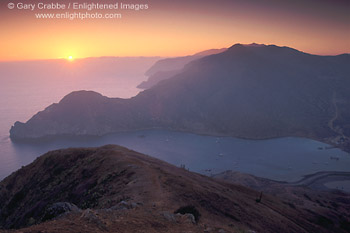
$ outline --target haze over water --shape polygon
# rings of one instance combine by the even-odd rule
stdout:
[[[32,162],[33,158],[28,158],[26,153],[22,151],[20,155],[16,154],[14,147],[9,138],[9,130],[15,121],[19,121],[26,122],[35,114],[53,103],[57,103],[66,95],[73,91],[82,90],[93,90],[110,97],[116,97],[129,98],[137,94],[140,90],[135,87],[146,78],[143,73],[159,58],[93,58],[78,60],[71,62],[64,60],[31,61],[19,62],[0,62],[0,69],[0,167],[0,180],[23,165]]]
[[[118,144],[161,159],[178,166],[183,164],[192,171],[208,175],[228,170],[235,170],[277,180],[296,181],[304,175],[320,171],[350,171],[350,155],[337,149],[325,150],[319,150],[319,147],[325,147],[325,144],[311,140],[298,138],[285,138],[259,141],[230,138],[221,138],[184,133],[155,130],[125,133],[110,135],[94,140],[58,140],[54,142],[37,144],[13,144],[9,138],[9,130],[15,121],[26,121],[35,114],[51,104],[56,103],[71,91],[82,90],[93,90],[110,97],[130,98],[140,91],[135,87],[147,78],[142,74],[158,59],[154,58],[126,59],[118,62],[112,58],[100,58],[77,61],[73,64],[64,60],[28,62],[0,63],[0,77],[1,81],[0,92],[0,179],[2,179],[22,166],[30,163],[37,157],[50,150],[61,148],[74,147],[98,146],[106,144]],[[330,159],[336,156],[339,160]]]

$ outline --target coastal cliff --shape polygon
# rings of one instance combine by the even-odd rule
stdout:
[[[54,104],[34,116],[26,123],[16,122],[9,132],[12,140],[23,140],[70,135],[75,136],[97,136],[115,132],[157,128],[213,135],[221,135],[255,139],[291,136],[310,138],[328,143],[346,150],[350,149],[350,109],[350,55],[346,54],[335,56],[319,56],[307,54],[290,48],[271,45],[244,45],[238,44],[221,53],[204,57],[190,63],[178,74],[153,86],[130,99],[108,98],[97,93],[86,91],[73,92],[62,99],[58,104]]]

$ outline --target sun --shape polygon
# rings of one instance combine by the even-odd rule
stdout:
[[[68,60],[71,61],[73,61],[74,57],[73,59],[73,56],[69,55],[71,56],[68,56]]]

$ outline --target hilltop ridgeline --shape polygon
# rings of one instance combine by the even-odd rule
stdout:
[[[247,232],[251,231],[262,232],[345,232],[349,223],[349,196],[339,194],[336,198],[325,201],[321,198],[324,194],[310,194],[309,200],[299,199],[293,204],[295,198],[288,199],[283,196],[283,200],[265,193],[258,203],[259,192],[242,186],[221,181],[179,168],[156,159],[118,146],[109,145],[97,148],[82,148],[51,151],[39,157],[32,163],[15,172],[0,182],[0,229],[20,228],[27,227],[24,232],[137,232],[141,230],[145,232],[181,232],[185,231],[200,232]],[[332,201],[341,201],[341,205]],[[301,203],[306,200],[306,207]]]
[[[96,93],[88,91],[73,92],[62,99],[58,104],[54,104],[34,116],[26,123],[16,122],[9,132],[13,140],[25,140],[66,135],[83,136],[93,135],[97,136],[115,132],[144,129],[160,128],[212,135],[222,135],[254,139],[259,139],[290,136],[305,137],[325,142],[349,151],[350,121],[350,55],[346,54],[335,56],[320,56],[307,54],[291,48],[271,45],[245,45],[237,44],[221,53],[204,57],[188,64],[176,75],[159,83],[130,99],[108,98]]]

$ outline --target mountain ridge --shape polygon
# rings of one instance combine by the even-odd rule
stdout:
[[[238,44],[221,53],[204,57],[187,64],[182,72],[169,79],[165,80],[129,99],[106,99],[93,106],[81,96],[81,102],[76,109],[59,104],[53,106],[50,112],[46,111],[37,114],[25,124],[17,122],[10,130],[11,139],[34,139],[51,135],[100,135],[121,131],[158,128],[205,134],[257,139],[292,136],[311,138],[348,150],[349,146],[350,124],[348,120],[350,103],[349,55],[331,56],[320,56],[307,54],[287,47],[267,46],[250,47]],[[70,94],[64,98],[69,99]]]
[[[301,195],[308,204],[308,209],[297,203],[293,204],[294,199],[283,200],[266,193],[259,202],[255,201],[261,193],[240,185],[211,178],[179,168],[159,160],[119,146],[108,145],[95,148],[74,148],[51,151],[39,157],[35,161],[15,172],[0,182],[0,226],[6,229],[27,227],[13,232],[82,232],[138,232],[142,230],[148,232],[182,232],[187,229],[196,232],[238,232],[242,231],[275,232],[327,232],[334,230],[346,233],[346,223],[350,224],[347,215],[349,202],[344,202],[344,206],[332,207],[332,202],[340,198],[348,200],[343,194],[325,194],[329,199],[318,197],[320,193],[307,192],[313,200],[307,200]],[[189,206],[187,212],[180,214],[173,213],[182,206]]]
[[[193,61],[209,55],[220,53],[227,50],[225,47],[221,49],[212,49],[203,51],[192,55],[180,57],[168,58],[162,59],[158,61],[145,72],[145,75],[148,76],[148,79],[139,84],[137,87],[141,89],[148,89],[155,85],[159,82],[170,78],[181,72],[182,69],[189,63]]]

